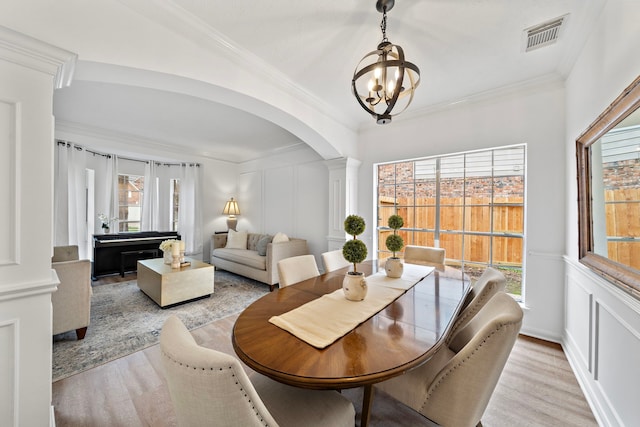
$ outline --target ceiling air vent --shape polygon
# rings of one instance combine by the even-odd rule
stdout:
[[[547,22],[531,27],[525,30],[526,39],[525,52],[526,52],[555,43],[558,39],[565,20],[567,16],[566,15]]]

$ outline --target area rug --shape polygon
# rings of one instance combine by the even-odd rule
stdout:
[[[90,323],[84,340],[76,340],[75,331],[53,336],[52,375],[53,382],[108,362],[158,343],[161,329],[165,319],[171,315],[179,317],[190,330],[241,311],[252,302],[269,292],[269,286],[225,271],[215,271],[214,294],[209,297],[168,308],[162,309],[139,289],[135,280],[117,283],[99,285],[93,287]]]

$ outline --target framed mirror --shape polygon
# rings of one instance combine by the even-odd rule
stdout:
[[[580,262],[619,287],[640,299],[640,75],[590,126],[576,141],[578,169],[579,246]]]

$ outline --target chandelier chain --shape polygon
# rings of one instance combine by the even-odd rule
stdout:
[[[386,35],[386,25],[387,19],[386,10],[387,10],[386,6],[384,6],[383,11],[383,17],[380,26],[382,33],[383,37],[382,41],[384,42],[388,42],[388,39]]]

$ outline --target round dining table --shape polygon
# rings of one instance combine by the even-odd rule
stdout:
[[[470,290],[470,280],[459,270],[449,267],[443,272],[433,271],[381,310],[326,347],[320,350],[270,322],[271,317],[281,315],[341,288],[344,275],[353,267],[348,267],[318,276],[274,291],[255,301],[240,314],[234,325],[232,335],[233,348],[240,359],[252,369],[277,381],[301,388],[338,390],[364,386],[361,426],[367,426],[372,405],[374,384],[399,375],[428,361],[443,343]],[[370,275],[377,272],[379,262],[374,260],[358,264],[358,270]]]

